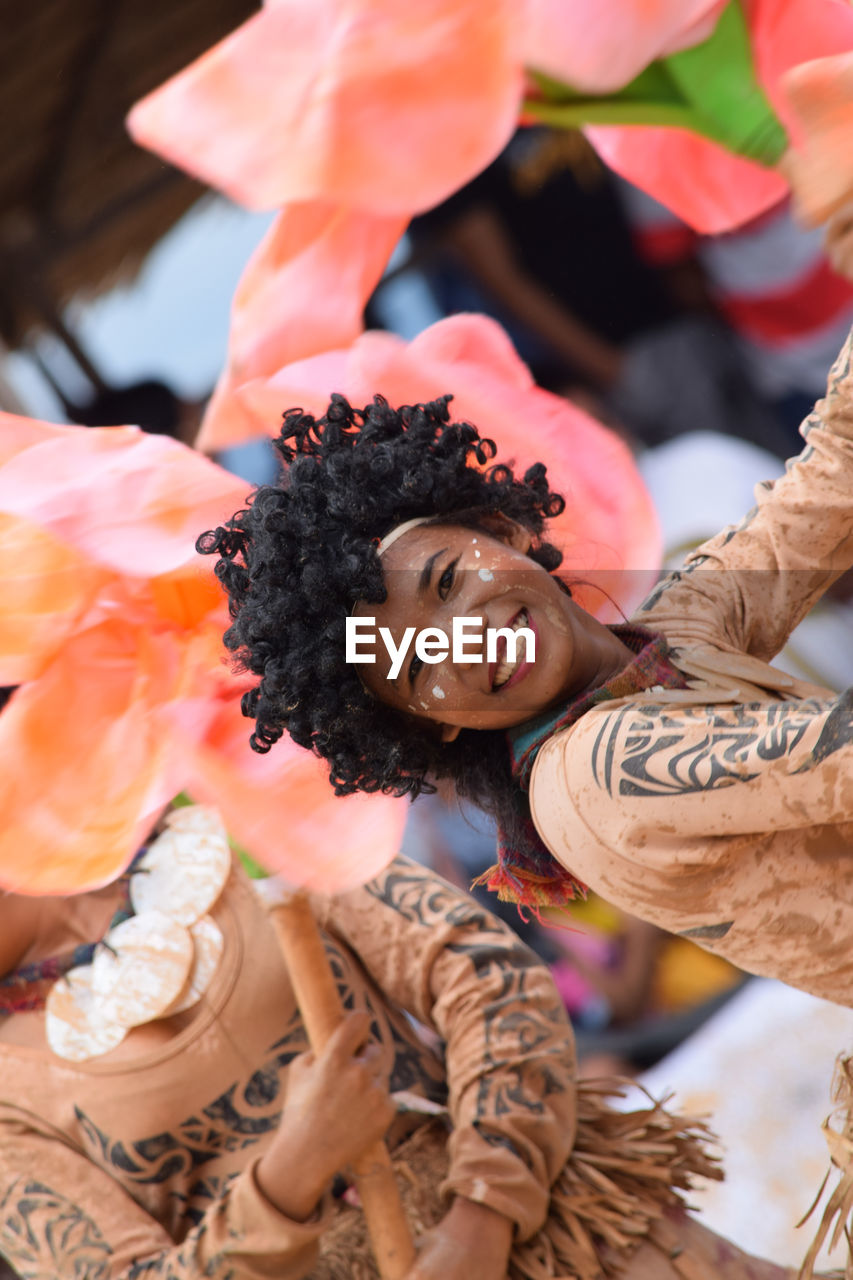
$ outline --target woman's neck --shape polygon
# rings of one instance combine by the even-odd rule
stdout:
[[[574,606],[576,652],[573,667],[574,682],[565,696],[574,698],[594,691],[625,669],[637,655],[608,627],[581,608]]]

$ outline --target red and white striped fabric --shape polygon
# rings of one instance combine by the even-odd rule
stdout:
[[[623,183],[625,201],[641,253],[657,265],[672,264],[693,253],[704,269],[711,294],[735,333],[758,391],[774,399],[795,391],[822,395],[826,374],[853,321],[853,284],[833,271],[823,251],[823,230],[804,230],[794,220],[787,201],[733,231],[716,236],[699,236],[643,191]]]

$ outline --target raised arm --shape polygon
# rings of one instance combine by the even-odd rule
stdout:
[[[546,1218],[550,1186],[572,1147],[575,1121],[574,1047],[566,1015],[546,968],[506,927],[470,899],[425,869],[399,857],[383,874],[362,889],[314,903],[322,924],[349,944],[386,996],[439,1033],[445,1043],[450,1108],[454,1129],[450,1142],[451,1167],[445,1190],[495,1210],[514,1222],[518,1239],[529,1238]]]
[[[677,642],[730,646],[768,661],[781,650],[791,632],[833,582],[853,564],[853,337],[851,333],[829,375],[827,394],[800,427],[807,444],[799,456],[787,464],[784,476],[756,487],[756,505],[739,524],[723,530],[688,557],[682,569],[668,576],[636,612],[637,621]]]
[[[549,740],[539,752],[531,778],[531,808],[536,828],[555,857],[614,904],[674,933],[682,932],[751,972],[776,977],[823,997],[849,1004],[853,969],[849,941],[853,927],[853,898],[850,893],[850,851],[853,838],[853,690],[836,697],[705,705],[702,701],[660,704],[652,696],[594,708],[572,729]]]

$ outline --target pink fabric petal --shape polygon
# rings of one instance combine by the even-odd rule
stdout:
[[[758,76],[776,111],[790,132],[795,146],[804,140],[802,124],[789,96],[784,78],[786,72],[800,64],[853,50],[853,7],[845,0],[749,0],[749,19]]]
[[[641,126],[623,127],[595,126],[586,131],[599,153],[616,171],[666,205],[699,233],[720,234],[753,219],[784,197],[789,187],[781,174],[761,168],[696,135],[680,130]],[[797,64],[853,49],[853,8],[843,0],[750,0],[748,13],[758,78],[795,144],[803,142],[803,127],[785,90],[784,73]]]
[[[779,174],[736,156],[706,139],[685,130],[648,126],[596,126],[587,128],[585,132],[601,156],[614,170],[662,203],[700,234],[721,234],[754,218],[784,198],[788,190],[787,183]]]
[[[289,883],[321,891],[342,891],[362,883],[384,868],[399,850],[408,807],[406,800],[377,796],[336,797],[329,783],[327,765],[285,737],[264,756],[252,751],[248,742],[252,723],[241,716],[236,699],[224,703],[206,739],[190,748],[190,774],[186,786],[196,800],[217,805],[233,838],[269,871],[282,875]]]
[[[76,893],[107,883],[124,868],[167,799],[192,782],[197,796],[219,806],[238,839],[258,858],[317,888],[350,887],[380,870],[398,850],[406,803],[362,798],[346,803],[335,800],[322,767],[309,754],[287,745],[267,759],[252,752],[238,702],[244,684],[226,665],[221,635],[228,622],[226,599],[207,562],[193,552],[195,535],[241,506],[247,485],[177,443],[128,429],[53,428],[15,420],[0,475],[0,585],[5,603],[0,626],[0,682],[23,682],[0,716],[0,887],[28,894]]]
[[[543,72],[578,89],[601,94],[617,90],[629,83],[652,60],[708,38],[727,0],[570,0],[528,0],[528,19],[525,25],[522,46],[525,65]]]
[[[227,365],[208,408],[196,443],[198,448],[213,450],[259,434],[251,416],[244,411],[234,391],[249,380],[269,376],[284,365],[325,350],[346,346],[361,332],[363,310],[406,226],[405,217],[383,216],[318,202],[291,205],[284,209],[248,263],[235,294],[232,308]]]
[[[280,373],[266,385],[244,389],[252,403],[274,398],[279,413],[293,403],[322,413],[332,390],[344,392],[355,404],[365,404],[379,391],[394,405],[428,400],[452,391],[452,416],[470,421],[497,442],[500,460],[513,460],[521,470],[540,460],[548,466],[551,484],[567,498],[567,512],[551,524],[553,540],[564,550],[568,575],[596,582],[626,611],[642,596],[659,564],[661,549],[660,531],[652,503],[627,447],[611,432],[564,399],[538,389],[500,326],[484,316],[455,316],[430,327],[410,343],[386,333],[366,333],[345,353],[303,362]],[[585,596],[585,604],[610,617],[599,592]]]
[[[0,467],[24,450],[44,441],[64,434],[68,428],[6,412],[0,411]]]
[[[55,538],[85,554],[94,562],[128,576],[147,577],[165,573],[196,558],[193,544],[199,531],[216,524],[239,505],[246,492],[246,484],[197,453],[166,437],[147,435],[136,428],[67,428],[17,453],[0,470],[0,511],[22,516],[50,531]]]
[[[407,214],[437,204],[489,163],[507,142],[516,121],[522,85],[522,69],[515,35],[523,14],[516,0],[421,0],[414,6],[394,0],[278,0],[133,109],[127,124],[135,140],[251,208],[276,208],[294,201],[322,199],[390,214]]]

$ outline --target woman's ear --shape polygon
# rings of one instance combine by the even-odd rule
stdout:
[[[523,525],[498,511],[478,517],[478,523],[493,537],[511,547],[515,550],[526,554],[530,549],[534,540],[533,534]]]
[[[455,741],[461,731],[461,726],[456,725],[442,724],[440,730],[440,736],[443,744],[448,744]]]

